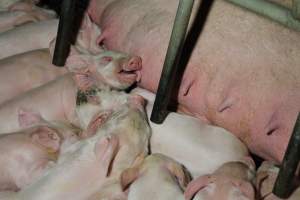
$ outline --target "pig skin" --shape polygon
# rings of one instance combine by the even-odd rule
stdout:
[[[128,200],[141,200],[139,199],[148,200],[184,200],[183,191],[187,185],[190,180],[189,174],[181,164],[170,158],[162,154],[152,154],[147,156],[142,163],[138,165],[128,169],[123,172],[121,176],[121,182],[123,187],[129,184]]]
[[[236,137],[233,134],[222,128],[208,125],[196,118],[177,113],[170,113],[163,124],[159,125],[149,121],[152,131],[150,142],[151,153],[160,153],[168,156],[183,164],[189,171],[193,177],[197,177],[203,175],[213,172],[223,164],[232,161],[238,161],[250,155],[245,145]],[[139,88],[135,88],[132,93],[138,94],[144,97],[147,101],[146,111],[149,119],[152,111],[155,95],[149,91]]]
[[[96,126],[95,134],[70,146],[61,154],[56,165],[51,168],[38,180],[26,188],[15,194],[15,199],[41,200],[64,199],[82,200],[87,199],[102,199],[98,195],[103,195],[103,186],[107,186],[107,180],[111,183],[111,179],[118,180],[121,172],[131,166],[136,159],[144,157],[148,152],[148,142],[150,135],[150,129],[146,120],[143,105],[143,100],[139,97],[135,95],[129,95],[114,91],[102,90],[94,96],[101,98],[101,103],[97,105],[88,103],[79,105],[76,110],[82,118],[82,121]],[[104,113],[108,114],[107,120],[101,121],[101,117]],[[110,195],[116,195],[115,192]],[[91,127],[87,124],[87,128]],[[96,197],[92,194],[96,193]]]
[[[299,33],[285,28],[275,23],[239,8],[222,0],[216,0],[213,6],[201,35],[197,42],[182,79],[177,98],[180,108],[187,113],[227,129],[235,134],[246,143],[252,152],[268,160],[281,161],[300,107],[300,78],[296,75],[300,73],[300,48],[300,37]],[[141,56],[143,60],[141,86],[152,91],[156,91],[177,7],[179,1],[159,0],[150,1],[146,0],[92,0],[88,11],[93,20],[101,26],[102,30],[101,42],[105,44],[109,49],[114,49]],[[202,1],[195,1],[192,19],[194,19],[196,11]]]
[[[0,59],[21,53],[33,50],[39,49],[48,48],[51,40],[55,37],[57,33],[58,22],[57,18],[45,21],[41,21],[34,23],[30,23],[10,30],[2,33],[0,33],[0,45],[3,50],[0,53]]]
[[[35,88],[44,84],[49,81],[53,80],[59,76],[64,74],[68,71],[64,68],[58,68],[51,64],[51,58],[48,49],[44,49],[42,50],[36,50],[13,56],[0,60],[0,98],[0,104],[7,100],[11,99],[18,95],[31,89]]]
[[[76,119],[75,109],[76,105],[76,97],[78,89],[73,77],[73,73],[68,73],[50,82],[20,95],[15,98],[8,101],[0,105],[0,133],[6,133],[18,131],[22,128],[19,124],[18,116],[21,109],[25,109],[30,111],[39,113],[45,120],[50,121],[58,120],[67,122],[68,121],[77,126]]]
[[[14,28],[23,24],[28,23],[47,20],[55,18],[56,16],[55,12],[53,11],[40,8],[32,4],[33,3],[18,2],[9,7],[7,11],[0,11],[0,33]]]

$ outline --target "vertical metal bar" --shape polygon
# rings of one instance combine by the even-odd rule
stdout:
[[[178,62],[181,55],[182,49],[184,42],[192,10],[194,2],[194,0],[180,0],[179,3],[177,12],[167,52],[164,64],[162,73],[160,79],[156,97],[152,113],[150,119],[155,123],[162,123],[167,115],[167,107],[170,100],[176,74],[178,67]]]
[[[296,123],[294,127],[293,133],[291,137],[281,166],[275,185],[273,189],[273,193],[277,196],[281,198],[285,198],[289,197],[291,191],[293,186],[293,179],[295,175],[295,172],[299,163],[300,159],[300,114],[299,112]]]
[[[60,17],[56,42],[52,63],[57,66],[64,66],[67,57],[69,52],[72,39],[72,28],[74,20],[75,10],[76,0],[63,0],[63,2],[61,6],[61,10]]]
[[[300,20],[300,0],[293,0],[293,6],[292,10],[293,16],[295,19]]]

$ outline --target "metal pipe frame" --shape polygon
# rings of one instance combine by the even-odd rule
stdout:
[[[295,18],[298,20],[300,20],[300,0],[293,0],[293,10],[292,11],[294,19]]]
[[[277,196],[281,198],[288,198],[293,188],[293,183],[295,175],[296,170],[298,166],[300,159],[300,114],[299,112],[293,131],[292,135],[289,141],[289,142],[279,173],[273,189],[273,193]]]
[[[167,108],[171,97],[172,89],[173,88],[176,75],[176,73],[178,70],[178,63],[181,55],[184,42],[192,10],[194,2],[194,0],[180,0],[179,3],[177,12],[167,52],[158,88],[156,98],[154,104],[153,110],[151,114],[150,120],[155,123],[161,124],[164,120],[168,113]]]
[[[300,0],[293,0],[293,12],[289,9],[274,3],[266,1],[267,0],[226,0],[240,7],[245,8],[258,14],[264,16],[285,26],[289,28],[293,29],[297,31],[300,31],[300,21],[296,20],[300,18]]]
[[[61,10],[59,23],[57,35],[55,48],[52,63],[57,66],[64,66],[67,56],[68,56],[72,40],[72,33],[75,14],[76,0],[63,0],[61,7]]]

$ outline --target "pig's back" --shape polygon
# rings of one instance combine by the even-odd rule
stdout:
[[[0,53],[0,59],[13,55],[37,49],[48,48],[51,40],[56,36],[58,23],[57,19],[39,22],[27,24],[5,32],[0,34],[0,45],[2,49]]]
[[[11,99],[16,96],[31,89],[42,85],[54,79],[60,75],[66,73],[65,68],[58,68],[51,64],[51,60],[50,55],[48,50],[44,49],[45,50],[36,50],[16,55],[0,60],[0,104],[7,100]]]

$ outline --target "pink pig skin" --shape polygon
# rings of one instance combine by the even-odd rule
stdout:
[[[210,123],[220,126],[232,132],[245,142],[252,152],[261,156],[266,159],[278,162],[282,159],[298,113],[300,109],[300,79],[298,75],[300,71],[299,65],[300,61],[300,37],[299,33],[284,27],[233,5],[223,0],[216,0],[212,8],[200,37],[195,43],[195,47],[181,81],[178,95],[174,94],[174,100],[179,102],[179,108],[183,111],[194,116],[205,119]],[[91,0],[89,14],[102,28],[101,41],[110,49],[118,50],[141,56],[143,60],[142,77],[140,85],[148,90],[156,91],[162,68],[179,0],[156,0],[152,1],[144,0],[124,0],[120,1],[110,0]],[[193,20],[202,1],[195,1],[192,17]]]
[[[21,128],[18,120],[18,116],[20,109],[24,108],[31,111],[40,113],[43,118],[48,121],[58,120],[65,121],[69,121],[76,125],[75,108],[76,102],[77,86],[73,78],[72,74],[68,73],[46,84],[36,88],[18,96],[15,98],[4,103],[0,105],[0,121],[2,122],[0,125],[0,133],[5,133],[17,131]]]
[[[51,59],[48,49],[42,50],[36,50],[13,56],[0,60],[0,104],[7,100],[11,99],[16,96],[33,88],[35,88],[44,84],[67,72],[66,68],[58,68],[51,64]]]

